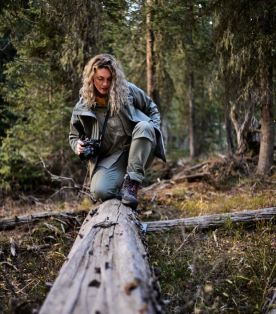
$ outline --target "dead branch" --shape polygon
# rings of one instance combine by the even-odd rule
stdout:
[[[191,175],[185,175],[175,178],[171,178],[173,179],[169,182],[179,183],[187,181],[188,182],[193,182],[199,180],[201,180],[206,178],[211,175],[210,174],[209,172],[204,172],[206,173],[199,173]]]
[[[76,219],[77,216],[88,212],[84,211],[72,212],[60,212],[56,211],[54,212],[44,212],[36,213],[29,215],[15,216],[11,218],[8,218],[0,219],[0,230],[6,229],[10,229],[16,226],[25,224],[32,223],[48,218],[53,217],[72,219]]]
[[[235,223],[246,223],[253,222],[255,223],[261,220],[269,220],[273,219],[276,215],[276,206],[271,208],[266,208],[258,210],[254,210],[237,212],[221,214],[217,214],[195,217],[162,221],[157,221],[145,222],[147,225],[147,231],[152,232],[166,230],[173,228],[179,227],[187,229],[192,229],[196,227],[199,229],[205,229],[223,226],[226,222]]]
[[[181,183],[186,181],[190,183],[191,182],[208,178],[211,174],[208,172],[203,172],[205,173],[200,173],[188,175],[174,176],[172,179],[168,180],[161,180],[151,185],[141,189],[140,192],[142,194],[146,193],[157,188],[158,186],[158,189],[163,189],[171,186],[177,183]]]
[[[43,167],[45,170],[50,176],[52,181],[67,182],[71,182],[73,186],[71,188],[81,189],[83,187],[76,183],[74,179],[70,177],[59,176],[54,174],[48,170],[44,161],[41,157],[40,159],[41,163],[42,163]]]
[[[271,208],[265,208],[257,210],[245,211],[229,213],[209,215],[187,218],[159,221],[144,222],[147,224],[147,231],[153,232],[178,227],[184,227],[188,229],[198,228],[203,229],[214,227],[218,227],[226,223],[226,222],[237,223],[256,222],[260,220],[266,220],[273,219],[276,214],[276,206]],[[79,215],[83,215],[87,211],[81,211],[75,212],[43,212],[30,215],[17,216],[9,218],[0,219],[0,230],[12,228],[22,224],[33,223],[40,220],[53,217],[58,218],[63,218],[76,219]],[[99,205],[95,204],[92,210],[97,211]]]
[[[172,177],[172,180],[175,180],[186,175],[187,175],[196,170],[198,170],[202,168],[206,165],[208,165],[209,162],[207,161],[205,162],[203,162],[195,165],[189,168],[181,170],[181,171],[176,174]]]

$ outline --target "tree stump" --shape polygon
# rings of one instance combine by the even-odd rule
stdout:
[[[82,314],[91,313],[95,314],[124,313],[161,313],[160,298],[158,283],[150,267],[147,252],[142,240],[141,225],[133,211],[117,200],[110,200],[105,202],[98,208],[91,211],[86,217],[75,242],[60,272],[40,310],[40,314],[64,314],[68,313]]]

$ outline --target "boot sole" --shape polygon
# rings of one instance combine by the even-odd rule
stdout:
[[[138,205],[138,202],[135,202],[135,203],[129,200],[122,199],[122,203],[127,206],[131,207],[132,209],[136,209]]]

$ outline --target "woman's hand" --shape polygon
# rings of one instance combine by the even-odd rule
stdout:
[[[83,143],[84,145],[83,141],[79,140],[77,142],[76,148],[76,152],[79,156],[82,152],[83,153],[84,150]]]

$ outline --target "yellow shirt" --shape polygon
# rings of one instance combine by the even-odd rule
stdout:
[[[95,100],[99,107],[106,107],[108,102],[107,98],[105,97],[96,97]]]

